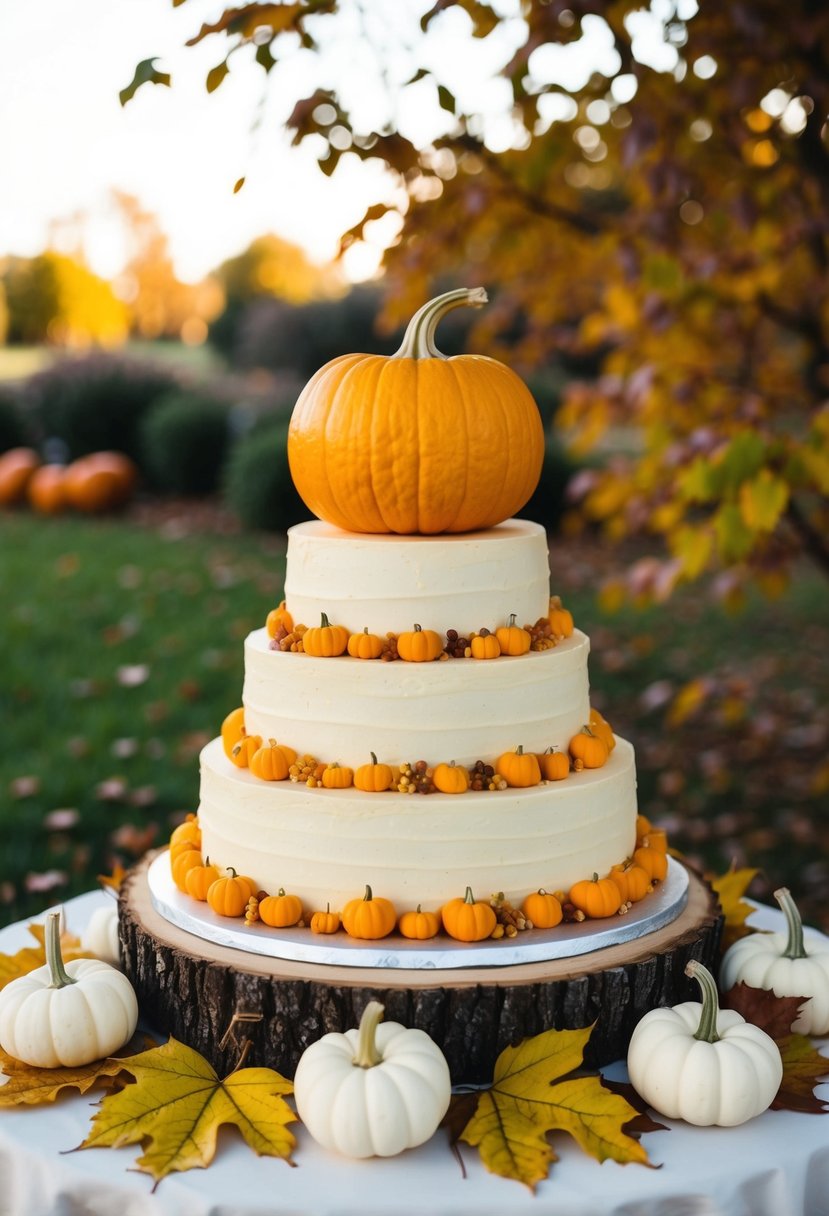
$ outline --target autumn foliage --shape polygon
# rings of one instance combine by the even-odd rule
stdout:
[[[434,292],[436,280],[487,285],[496,302],[478,322],[474,348],[501,355],[526,372],[561,354],[599,369],[595,377],[569,385],[558,419],[579,453],[614,451],[574,483],[579,522],[591,521],[616,539],[646,531],[664,539],[665,558],[631,572],[639,596],[665,596],[680,581],[716,571],[722,596],[735,599],[749,574],[772,593],[783,588],[793,557],[806,553],[829,572],[829,275],[829,151],[825,124],[829,102],[829,10],[805,0],[792,0],[784,13],[770,0],[675,0],[644,14],[631,0],[522,0],[509,18],[482,0],[439,0],[420,17],[421,43],[404,55],[389,52],[389,27],[374,30],[371,3],[365,8],[365,37],[375,48],[377,79],[398,103],[368,119],[354,83],[336,91],[325,79],[295,106],[288,123],[296,143],[312,137],[321,146],[320,166],[331,175],[343,156],[385,162],[392,186],[343,238],[344,247],[366,237],[366,224],[387,223],[401,232],[386,255],[389,323],[398,322]],[[189,46],[209,39],[226,53],[205,82],[212,92],[249,54],[268,73],[299,44],[311,53],[349,35],[347,5],[244,3],[194,32]],[[490,116],[464,105],[463,68],[444,55],[445,77],[415,63],[437,61],[429,52],[446,29],[455,36],[462,25],[469,41],[488,40],[504,105],[496,138]],[[565,89],[548,52],[601,35],[601,70],[584,71],[581,87]],[[422,107],[439,116],[429,136],[414,136],[401,101],[416,88]],[[167,75],[145,61],[124,96],[146,82],[169,83]],[[642,39],[642,21],[650,22],[651,48]]]

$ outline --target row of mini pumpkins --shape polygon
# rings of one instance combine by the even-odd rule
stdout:
[[[0,506],[12,506],[27,503],[38,513],[50,515],[73,509],[86,513],[107,511],[123,505],[133,494],[137,481],[137,469],[131,460],[122,453],[109,451],[92,453],[65,465],[42,463],[36,451],[29,448],[15,448],[0,455]]]
[[[208,905],[219,916],[246,919],[248,924],[260,920],[271,928],[286,928],[305,923],[305,911],[299,897],[280,888],[276,894],[260,896],[256,882],[230,868],[225,876],[201,854],[201,829],[193,816],[174,830],[169,844],[172,879],[181,892]],[[442,930],[457,940],[468,942],[490,938],[498,921],[492,904],[476,899],[468,886],[463,897],[451,898],[439,911],[410,910],[399,915],[389,899],[375,896],[367,885],[363,896],[347,902],[341,913],[329,909],[312,912],[308,924],[314,934],[332,934],[342,926],[351,938],[380,939],[397,930],[404,937],[426,941]],[[563,920],[566,901],[581,918],[600,919],[616,915],[623,907],[643,899],[667,873],[667,841],[664,833],[642,820],[636,850],[631,858],[613,867],[607,878],[594,877],[573,885],[568,895],[540,890],[530,893],[522,903],[521,911],[534,928],[554,928]]]
[[[351,657],[367,660],[380,659],[385,647],[385,639],[365,628],[362,632],[352,633],[344,626],[330,623],[327,613],[321,613],[321,625],[303,629],[299,640],[303,652],[314,657],[338,657],[347,653]],[[482,660],[506,656],[519,656],[529,652],[533,639],[529,630],[516,624],[516,614],[511,614],[508,622],[493,632],[484,631],[472,635],[470,641],[471,657]],[[440,658],[445,652],[445,642],[437,630],[425,629],[415,622],[413,630],[401,632],[396,638],[397,656],[410,662],[428,662]],[[574,629],[572,614],[562,606],[559,597],[551,597],[547,618],[554,638],[569,638]],[[292,633],[296,626],[284,600],[277,607],[271,610],[266,619],[266,629],[271,638]]]
[[[524,751],[522,746],[502,754],[495,763],[496,773],[510,788],[528,788],[544,782],[565,779],[573,769],[597,769],[605,765],[616,743],[610,724],[595,710],[591,710],[591,721],[571,739],[566,753],[552,747],[539,754]],[[226,717],[222,725],[221,733],[225,754],[238,768],[247,768],[254,776],[266,781],[289,780],[297,764],[298,754],[296,750],[273,739],[264,742],[261,736],[247,734],[244,725],[244,707],[239,707]],[[337,763],[315,765],[320,776],[309,783],[331,789],[356,788],[363,792],[385,792],[395,788],[397,780],[393,766],[379,761],[372,751],[371,762],[353,769]],[[448,794],[464,793],[470,789],[471,774],[467,768],[452,761],[439,764],[433,768],[432,781],[437,791]]]

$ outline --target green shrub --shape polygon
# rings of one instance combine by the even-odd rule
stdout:
[[[282,532],[294,524],[313,517],[296,492],[290,476],[287,455],[288,420],[270,421],[259,423],[245,436],[236,442],[228,460],[223,480],[225,501],[247,528]]]
[[[164,491],[188,496],[213,494],[219,487],[222,470],[230,448],[230,408],[226,403],[203,394],[179,392],[164,396],[155,403],[140,422],[141,463],[151,484]]]
[[[142,419],[156,401],[179,386],[177,376],[168,369],[139,361],[101,354],[95,354],[81,358],[64,359],[29,379],[26,391],[41,440],[58,439],[64,444],[66,458],[71,459],[99,450],[120,450],[141,464],[139,428]]]
[[[567,486],[576,469],[555,436],[548,435],[546,442],[544,459],[538,485],[534,493],[524,508],[517,513],[520,517],[532,520],[541,524],[551,533],[556,532],[567,505],[566,496]]]
[[[0,385],[0,452],[23,446],[31,446],[34,440],[33,430],[28,423],[19,398],[19,393],[10,386]]]

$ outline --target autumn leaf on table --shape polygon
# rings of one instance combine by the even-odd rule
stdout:
[[[83,1094],[99,1081],[113,1078],[122,1070],[123,1062],[118,1058],[103,1059],[80,1067],[36,1068],[13,1058],[0,1049],[0,1073],[9,1078],[0,1087],[0,1108],[22,1105],[39,1105],[54,1102],[64,1089],[72,1088]]]
[[[0,989],[4,988],[7,984],[20,977],[46,964],[45,947],[45,933],[43,924],[29,924],[28,929],[37,942],[37,946],[25,946],[14,954],[0,954]],[[61,952],[65,962],[73,959],[93,957],[90,953],[81,949],[80,939],[70,934],[64,932],[61,936]]]
[[[200,1053],[171,1038],[167,1043],[122,1061],[120,1065],[135,1078],[135,1083],[103,1099],[88,1137],[79,1148],[116,1147],[140,1143],[144,1150],[137,1162],[139,1169],[151,1175],[157,1183],[171,1172],[206,1167],[214,1158],[218,1128],[224,1124],[236,1124],[249,1146],[258,1154],[289,1159],[296,1140],[285,1125],[297,1118],[282,1096],[292,1093],[292,1084],[275,1071],[264,1068],[242,1068],[221,1080]]]
[[[97,877],[98,881],[105,890],[113,892],[116,894],[120,891],[121,886],[126,875],[126,871],[120,863],[116,863],[111,874],[99,874]]]
[[[733,868],[719,877],[709,877],[710,885],[719,898],[725,921],[721,948],[723,952],[735,941],[752,932],[746,921],[755,909],[743,899],[752,881],[760,871],[753,868]]]
[[[592,1027],[581,1030],[546,1031],[525,1041],[516,1048],[507,1047],[497,1059],[492,1086],[480,1094],[474,1114],[459,1138],[479,1150],[483,1163],[490,1172],[525,1183],[531,1189],[548,1176],[549,1166],[558,1158],[547,1138],[549,1131],[564,1131],[571,1135],[587,1153],[602,1161],[609,1158],[621,1163],[634,1162],[649,1164],[646,1152],[638,1142],[625,1133],[624,1126],[637,1118],[638,1112],[625,1099],[604,1088],[598,1075],[570,1077],[580,1065]]]
[[[771,1109],[782,1109],[805,1113],[823,1113],[829,1110],[829,1103],[814,1096],[814,1087],[823,1079],[829,1077],[829,1058],[817,1051],[807,1036],[792,1033],[791,1027],[807,997],[791,996],[777,996],[773,991],[756,988],[741,981],[723,995],[722,1005],[738,1012],[749,1022],[761,1028],[775,1040],[780,1051],[783,1064],[783,1076],[779,1091],[771,1105]]]

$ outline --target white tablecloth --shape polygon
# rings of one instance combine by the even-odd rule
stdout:
[[[153,1195],[151,1177],[133,1171],[138,1147],[70,1152],[86,1137],[98,1097],[65,1096],[49,1107],[0,1109],[0,1216],[340,1216],[631,1216],[829,1216],[829,1117],[769,1111],[744,1126],[730,1129],[701,1129],[668,1121],[671,1131],[647,1134],[643,1140],[655,1169],[595,1162],[563,1134],[553,1137],[559,1160],[534,1195],[519,1183],[494,1177],[483,1168],[475,1151],[462,1146],[467,1175],[464,1179],[441,1131],[426,1145],[389,1160],[349,1161],[320,1149],[298,1123],[290,1125],[298,1138],[294,1169],[282,1160],[256,1157],[232,1128],[221,1131],[216,1159],[209,1168],[164,1178]],[[68,929],[80,934],[93,909],[109,897],[96,891],[66,904]],[[33,942],[24,922],[0,931],[0,951],[8,953]],[[780,927],[777,912],[762,908],[753,921],[762,927]],[[604,1070],[615,1079],[626,1079],[623,1064]],[[818,1095],[829,1101],[829,1082],[819,1086]]]

